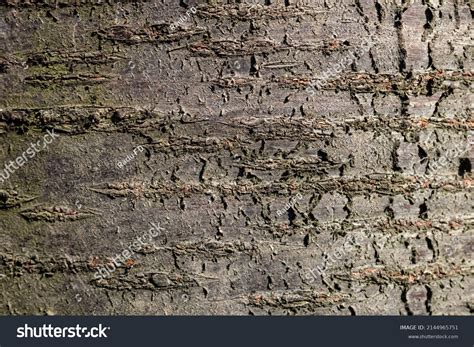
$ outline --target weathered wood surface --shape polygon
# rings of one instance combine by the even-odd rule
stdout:
[[[201,1],[0,1],[0,170],[53,128],[58,137],[0,185],[0,314],[397,314],[470,314],[473,309],[472,253],[473,249],[472,151],[458,151],[468,145],[473,127],[473,4],[460,0],[401,1],[363,0],[325,1],[321,0]],[[165,229],[105,279],[94,278],[94,273],[149,229],[152,221]],[[312,94],[305,89],[316,79],[358,48],[371,36],[374,45]],[[136,156],[121,168],[116,166],[135,150]],[[448,157],[431,175],[426,175],[438,160]]]

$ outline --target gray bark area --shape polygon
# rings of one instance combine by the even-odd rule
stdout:
[[[321,1],[314,0],[208,1],[0,1],[0,170],[53,128],[58,137],[0,185],[0,314],[110,314],[365,315],[471,315],[473,307],[472,253],[473,249],[472,150],[456,154],[472,140],[473,4],[463,0],[367,0]],[[158,223],[165,231],[143,246],[106,279],[94,279],[94,273],[150,228],[150,222]],[[305,89],[349,54],[357,51],[370,36],[375,44],[329,79],[322,88],[310,94]],[[139,146],[144,147],[123,169],[116,166]],[[448,156],[433,175],[426,175],[431,165]],[[173,31],[169,25],[180,22]]]

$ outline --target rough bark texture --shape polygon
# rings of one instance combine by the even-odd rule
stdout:
[[[431,176],[424,175],[433,163],[467,144],[472,128],[473,35],[472,30],[473,5],[463,0],[350,0],[170,1],[142,1],[2,0],[0,7],[0,169],[52,129],[61,136],[16,171],[0,187],[0,314],[359,314],[471,314],[473,309],[472,253],[473,249],[472,151],[450,156]],[[150,222],[160,223],[164,230],[152,243],[144,245],[107,279],[94,279],[94,272],[150,228]],[[372,36],[376,42],[367,54],[361,54],[314,93],[308,93],[307,87]],[[121,169],[116,165],[139,146],[145,149]],[[348,240],[357,240],[352,248],[345,246]]]

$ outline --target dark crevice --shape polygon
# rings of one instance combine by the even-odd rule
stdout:
[[[257,61],[255,55],[253,55],[251,56],[250,65],[250,70],[249,72],[251,76],[254,76],[258,74],[258,70]]]
[[[409,98],[406,94],[405,92],[404,92],[400,94],[401,106],[401,117],[408,117],[410,116],[409,109],[409,105],[410,103]],[[410,78],[410,73],[408,73],[408,74],[406,77],[407,79]]]
[[[427,289],[426,299],[425,303],[426,311],[430,316],[432,315],[432,311],[431,302],[433,295],[433,293],[431,289],[427,284],[425,287],[426,291]]]
[[[428,158],[428,154],[427,153],[422,147],[418,145],[418,155],[420,159],[420,163],[424,163]]]
[[[435,69],[433,63],[432,48],[431,43],[428,43],[428,48],[427,46],[428,54],[428,68],[433,69]],[[430,81],[432,81],[431,79]]]
[[[393,198],[390,198],[389,200],[389,204],[384,210],[384,212],[390,219],[394,219],[395,214],[393,208]]]
[[[415,247],[411,247],[410,254],[410,260],[412,264],[416,264],[417,262],[417,254],[416,249]]]
[[[404,305],[407,315],[412,316],[413,314],[412,310],[410,309],[408,301],[407,296],[408,289],[405,287],[402,292],[401,299],[404,304]]]
[[[436,103],[435,108],[433,112],[433,117],[438,117],[439,115],[439,109],[441,102],[448,98],[450,96],[454,94],[454,90],[453,87],[449,87],[447,90],[442,93],[440,97]]]
[[[428,7],[425,11],[426,22],[424,26],[424,29],[429,31],[430,30],[432,29],[432,24],[431,24],[434,18],[434,15],[431,9],[429,8]]]
[[[460,18],[459,9],[459,0],[454,0],[454,16],[456,25],[456,29],[459,29],[460,27],[461,22]]]
[[[325,152],[321,150],[318,150],[317,154],[319,158],[323,161],[328,161],[328,154]]]
[[[427,92],[427,96],[431,96],[433,95],[433,91],[434,81],[433,79],[429,79],[426,86]],[[430,54],[429,55],[429,61],[430,59],[429,67],[433,67],[432,65],[432,61],[431,54]],[[428,49],[429,53],[430,53],[430,48],[432,46],[428,45]]]
[[[397,140],[394,144],[391,154],[392,164],[392,170],[396,172],[401,172],[403,171],[399,164],[399,160],[397,152],[399,147],[400,147],[400,142],[398,141]]]
[[[288,209],[288,216],[289,224],[292,225],[293,225],[293,224],[296,219],[296,215],[295,211],[292,207]]]
[[[303,243],[304,241],[304,246],[307,247],[308,247],[308,246],[310,243],[310,236],[308,233],[304,238]]]
[[[380,23],[381,23],[384,17],[384,12],[383,8],[380,3],[376,2],[375,5],[376,10],[377,14],[377,18]]]
[[[434,241],[429,238],[430,237],[426,237],[426,241],[428,249],[432,252],[433,256],[433,260],[434,262],[437,257],[437,252],[433,242]]]
[[[204,182],[205,180],[204,175],[207,163],[208,162],[203,159],[201,159],[201,161],[203,164],[199,174],[199,180],[200,182]]]
[[[427,219],[428,217],[428,209],[426,203],[427,202],[423,202],[419,207],[419,218],[423,219]]]
[[[403,29],[402,22],[402,11],[403,10],[399,9],[396,12],[394,25],[397,30],[398,45],[399,57],[399,72],[403,73],[406,69],[406,58],[407,52],[405,48],[405,43],[404,41],[402,29]]]
[[[472,169],[471,162],[469,158],[460,158],[459,161],[458,175],[463,177],[468,173],[470,174]]]

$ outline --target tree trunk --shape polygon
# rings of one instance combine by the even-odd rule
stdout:
[[[0,175],[0,314],[324,314],[339,315],[472,314],[472,287],[473,215],[471,161],[473,55],[472,4],[462,0],[270,0],[146,1],[2,0],[0,7]]]

